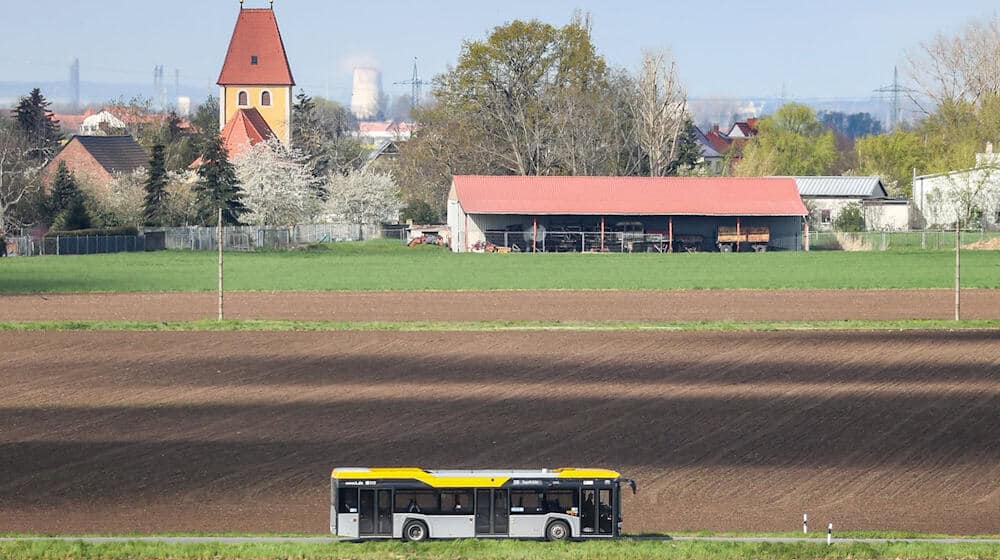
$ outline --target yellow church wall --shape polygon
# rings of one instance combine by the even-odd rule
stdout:
[[[289,124],[292,90],[287,86],[225,86],[225,100],[224,104],[225,122],[228,122],[239,109],[248,108],[256,108],[274,132],[286,145],[290,144],[290,135]],[[271,93],[271,106],[261,106],[261,95],[265,90]],[[248,95],[248,104],[244,106],[238,105],[238,96],[240,91],[246,91]]]

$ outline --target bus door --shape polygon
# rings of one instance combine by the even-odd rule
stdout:
[[[359,504],[359,535],[364,536],[392,536],[392,490],[361,489]]]
[[[475,530],[477,535],[509,535],[509,494],[507,489],[478,489],[476,493],[475,516]]]
[[[582,490],[582,495],[580,515],[581,523],[581,532],[583,536],[614,536],[614,515],[612,489],[599,489],[587,488]]]

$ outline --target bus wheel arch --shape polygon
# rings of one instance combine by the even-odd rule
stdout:
[[[421,542],[429,539],[429,531],[427,525],[422,520],[410,519],[403,524],[402,537],[404,541],[413,542]]]
[[[547,541],[568,541],[571,537],[571,530],[569,524],[562,520],[557,519],[549,522],[545,531],[545,537]]]

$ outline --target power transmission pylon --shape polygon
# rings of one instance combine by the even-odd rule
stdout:
[[[890,117],[890,131],[896,130],[900,121],[901,104],[900,95],[904,93],[912,93],[914,90],[902,86],[899,81],[898,68],[894,66],[894,76],[892,84],[874,90],[875,93],[892,95],[892,111]]]
[[[418,70],[417,59],[415,56],[414,61],[412,78],[406,81],[394,82],[394,85],[411,85],[411,107],[416,108],[422,96],[422,86],[426,83],[420,78]]]

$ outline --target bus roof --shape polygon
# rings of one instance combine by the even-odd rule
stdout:
[[[567,479],[601,478],[606,479],[617,479],[621,476],[618,472],[606,469],[568,468],[520,470],[503,469],[489,470],[433,470],[411,467],[367,468],[335,468],[331,476],[335,479],[415,479],[434,487],[489,486],[500,484],[512,478]]]

